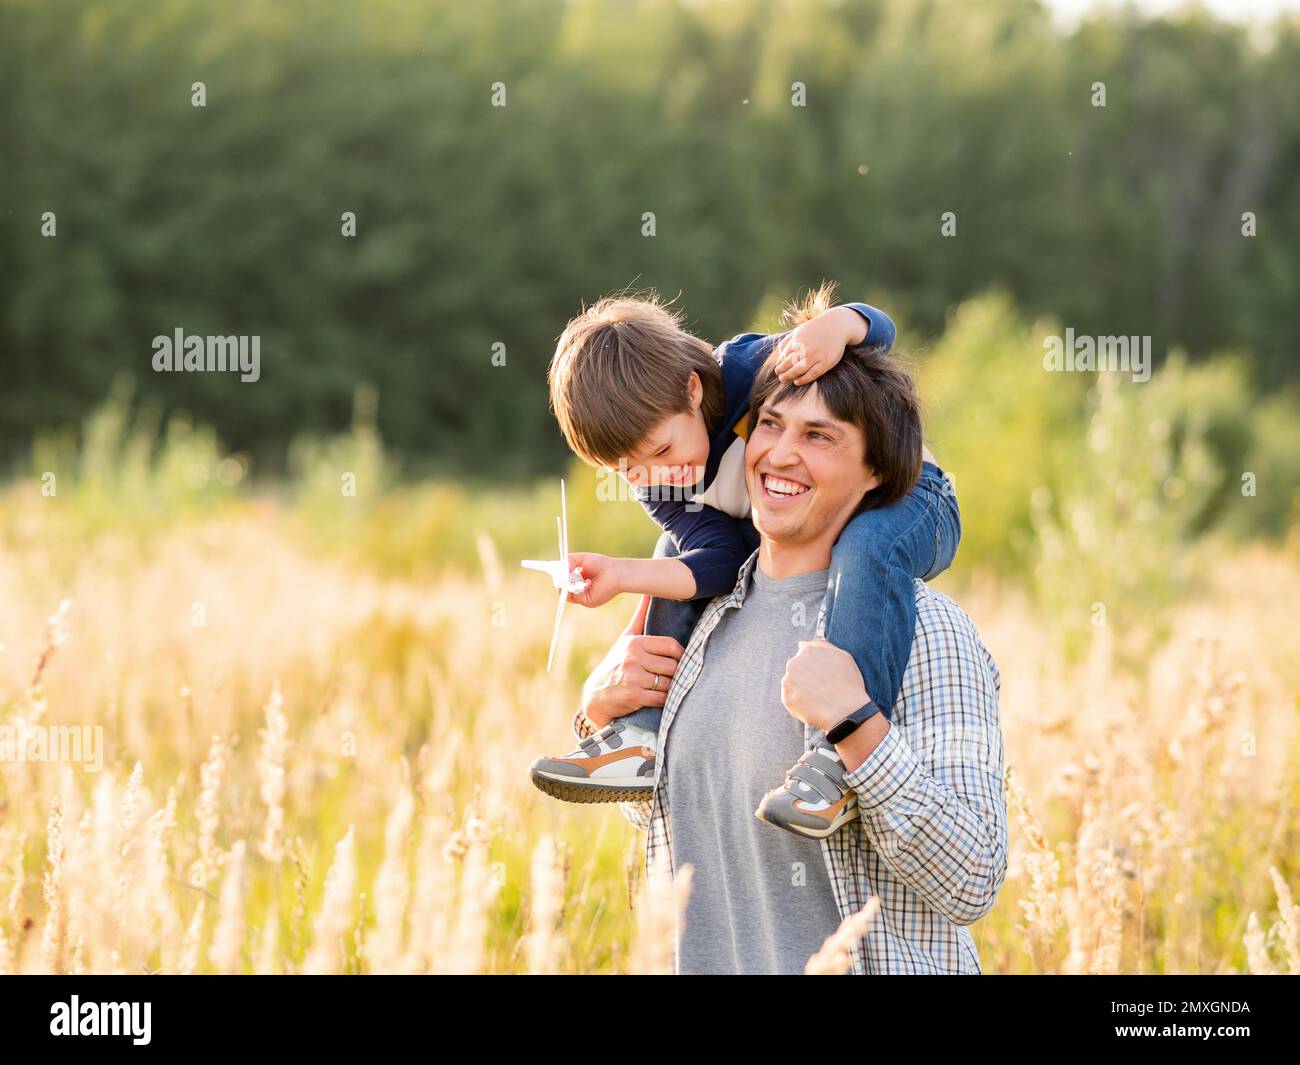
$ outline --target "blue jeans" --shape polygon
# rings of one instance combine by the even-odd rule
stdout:
[[[825,639],[853,655],[871,698],[890,719],[912,648],[916,619],[914,578],[929,580],[951,566],[961,535],[960,513],[954,490],[940,467],[925,461],[915,488],[898,503],[857,514],[845,527],[832,550],[826,597]],[[671,636],[684,647],[709,599],[679,601],[651,598],[644,634]],[[663,709],[643,706],[623,719],[657,732]],[[671,557],[678,553],[670,536],[664,532],[656,546],[655,557]],[[759,537],[748,519],[743,520],[755,548]]]

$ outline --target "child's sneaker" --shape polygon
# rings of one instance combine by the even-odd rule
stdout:
[[[530,766],[531,779],[539,789],[555,798],[578,803],[594,803],[628,801],[650,798],[654,791],[657,732],[619,718],[581,741],[578,749],[563,757],[539,757]]]
[[[784,784],[766,794],[754,814],[758,819],[805,837],[824,838],[846,823],[859,817],[856,794],[845,780],[845,768],[833,747],[819,746],[807,751],[786,774]]]

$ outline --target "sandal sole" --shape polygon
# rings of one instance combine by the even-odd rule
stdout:
[[[582,784],[567,780],[559,780],[534,771],[530,773],[530,778],[536,787],[549,796],[564,801],[583,804],[591,804],[641,800],[651,798],[653,794],[653,785],[642,788],[633,788],[596,784]]]

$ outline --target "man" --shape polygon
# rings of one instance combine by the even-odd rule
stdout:
[[[997,668],[967,616],[950,600],[917,581],[914,645],[890,719],[875,709],[852,656],[824,640],[824,612],[809,634],[805,617],[823,595],[835,540],[878,482],[864,443],[882,428],[871,424],[874,382],[857,360],[850,358],[807,387],[779,382],[770,364],[757,378],[751,403],[744,469],[760,546],[744,565],[732,593],[711,600],[674,667],[660,728],[657,774],[652,799],[620,804],[629,820],[647,831],[646,868],[665,853],[670,871],[693,865],[692,894],[676,944],[678,973],[797,972],[840,923],[878,894],[881,911],[852,954],[853,973],[979,973],[981,964],[967,926],[990,911],[1005,876],[1007,851]],[[664,673],[665,637],[637,636],[632,628],[588,681],[573,730],[618,746],[619,716],[641,706],[646,672]],[[804,752],[779,796],[786,817],[799,808],[822,812],[855,802],[859,815],[818,840],[775,830],[757,817],[774,796],[761,790],[802,748]],[[768,490],[772,479],[807,487],[797,494]]]

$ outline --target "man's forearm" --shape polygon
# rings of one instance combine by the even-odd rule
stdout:
[[[891,726],[883,713],[876,713],[846,738],[835,746],[847,773],[859,768],[867,760],[884,738]]]
[[[994,904],[1006,873],[1007,849],[1005,804],[1001,788],[1001,735],[991,762],[968,741],[953,737],[939,776],[923,767],[905,738],[890,725],[867,757],[846,772],[846,781],[857,794],[861,828],[886,866],[937,911],[956,924],[967,925],[984,916]],[[849,740],[837,747],[843,758]],[[866,731],[870,721],[856,731]]]

